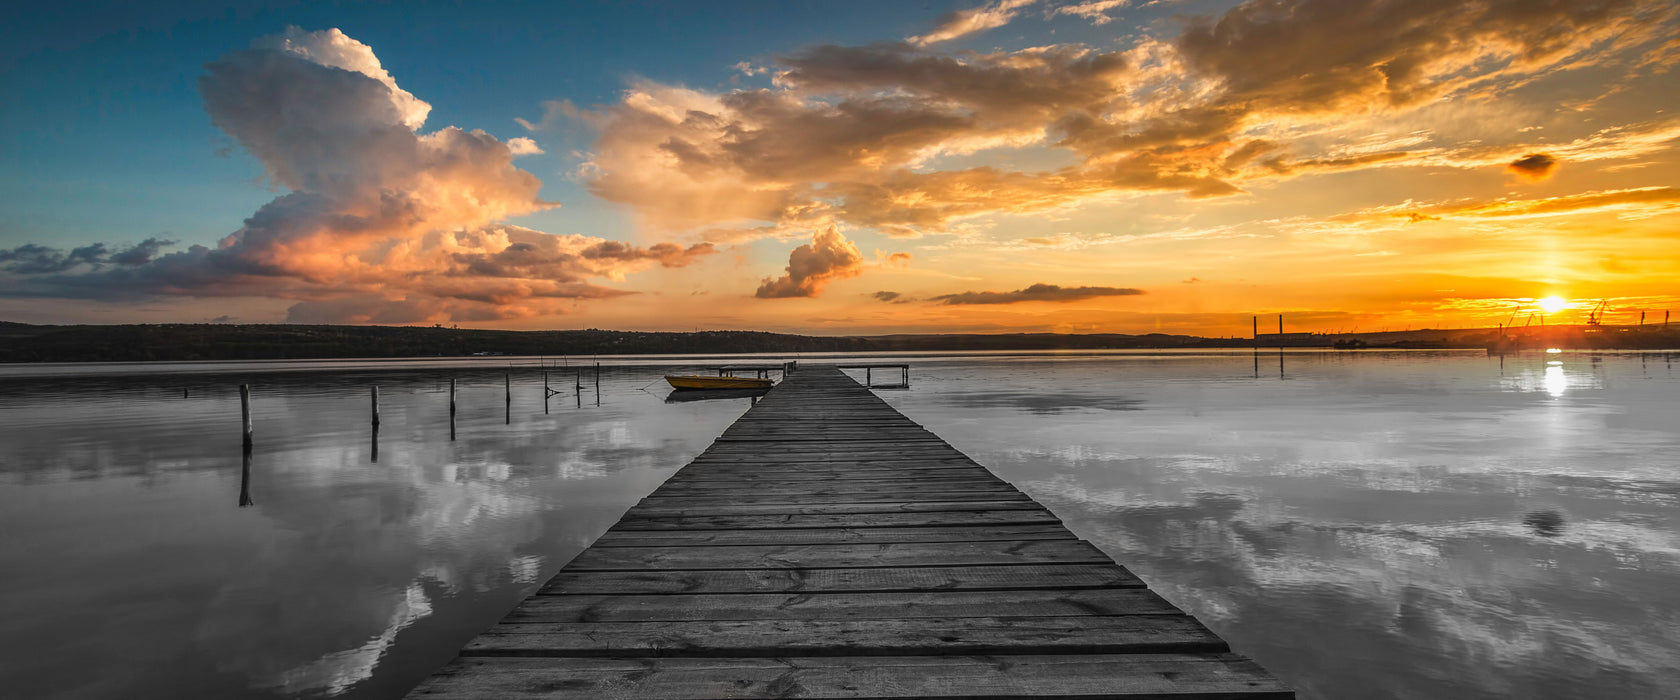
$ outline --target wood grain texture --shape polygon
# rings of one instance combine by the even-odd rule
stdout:
[[[1024,589],[997,591],[950,591],[837,593],[628,595],[616,594],[532,596],[507,615],[503,622],[556,623],[733,620],[830,620],[948,618],[997,616],[1016,617],[1059,617],[1141,615],[1183,615],[1181,611],[1147,588],[1101,588],[1097,589]]]
[[[581,572],[564,569],[539,589],[538,595],[585,594],[760,593],[773,592],[877,592],[1048,589],[1139,587],[1145,585],[1130,572],[1115,564],[1079,564],[1065,565],[864,568],[860,569],[776,569],[615,572]]]
[[[411,698],[1142,698],[1221,699],[1294,697],[1285,686],[1090,544],[1078,539],[1051,512],[832,367],[806,367],[766,394],[699,456],[631,508],[612,528],[494,626],[465,643],[460,656],[414,690]]]
[[[773,619],[621,623],[615,622],[556,624],[503,621],[469,643],[462,651],[463,656],[581,656],[720,657],[977,655],[1004,653],[1216,653],[1228,651],[1227,645],[1188,615],[1156,615],[1152,616],[1005,617],[793,620]]]
[[[1145,655],[1058,655],[966,657],[783,657],[772,659],[638,659],[461,657],[417,689],[412,697],[452,700],[470,698],[599,698],[603,700],[638,700],[642,698],[920,698],[933,700],[1023,698],[1080,698],[1090,700],[1138,698],[1192,700],[1284,700],[1295,695],[1251,660],[1231,654],[1153,654]]]

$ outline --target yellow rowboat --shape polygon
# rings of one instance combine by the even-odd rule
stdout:
[[[768,388],[772,386],[772,381],[768,379],[723,376],[719,377],[688,375],[666,375],[665,379],[673,388],[686,390],[697,389],[757,389]]]

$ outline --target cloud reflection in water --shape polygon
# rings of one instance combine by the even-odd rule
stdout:
[[[883,397],[1051,507],[1072,527],[1301,690],[1303,698],[1680,697],[1680,676],[1671,660],[1680,655],[1680,502],[1671,455],[1680,454],[1680,424],[1647,418],[1680,409],[1680,377],[1642,373],[1638,358],[1605,357],[1589,369],[1535,362],[1502,378],[1494,359],[1446,353],[1339,356],[1297,357],[1287,382],[1248,379],[1244,358],[1211,357],[1177,365],[1119,358],[1085,364],[955,363],[916,371],[929,380]],[[1007,385],[1036,385],[1049,402],[1063,393],[1123,392],[1145,409],[1122,414],[1033,411],[1030,406],[977,405],[958,388],[981,377]]]

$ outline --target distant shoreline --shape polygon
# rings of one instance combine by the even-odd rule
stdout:
[[[647,332],[599,330],[513,331],[396,326],[239,325],[219,324],[35,325],[0,321],[0,362],[8,363],[466,358],[510,356],[651,355],[701,355],[826,353],[1172,349],[1314,348],[1357,349],[1486,349],[1496,352],[1549,348],[1574,349],[1680,349],[1680,324],[1628,326],[1550,326],[1502,331],[1496,328],[1415,330],[1332,334],[1306,333],[1260,334],[1260,338],[1216,338],[1163,334],[1065,334],[1045,333],[812,336],[752,331]]]

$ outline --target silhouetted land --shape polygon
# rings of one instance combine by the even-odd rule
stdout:
[[[460,357],[478,354],[521,355],[698,354],[998,350],[1042,350],[1247,348],[1255,345],[1251,338],[1214,338],[1161,334],[942,334],[863,336],[810,336],[751,331],[647,332],[597,330],[509,331],[389,326],[159,324],[52,326],[0,322],[0,362],[152,361],[433,357]],[[1502,347],[1512,350],[1543,347],[1617,349],[1680,348],[1680,326],[1552,326],[1507,332],[1502,346],[1498,329],[1417,330],[1377,333],[1260,335],[1261,347],[1464,348]]]

